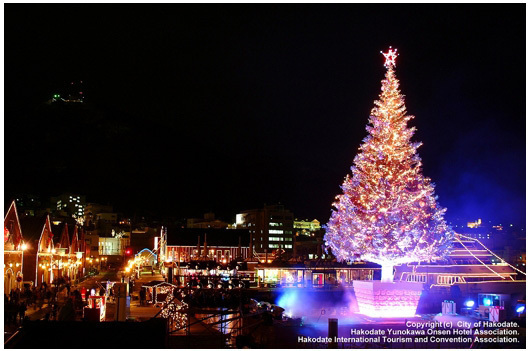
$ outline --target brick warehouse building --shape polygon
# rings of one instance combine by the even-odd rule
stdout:
[[[223,229],[200,229],[168,228],[167,233],[167,237],[164,250],[166,257],[166,261],[179,262],[186,262],[198,260],[204,260],[215,261],[219,263],[228,263],[235,259],[245,259],[251,257],[250,240],[250,234],[248,230]]]

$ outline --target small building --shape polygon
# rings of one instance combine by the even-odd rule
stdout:
[[[56,254],[60,257],[58,271],[58,277],[62,277],[74,280],[81,278],[84,272],[83,271],[84,264],[83,263],[83,251],[81,251],[78,235],[78,226],[75,221],[70,220],[70,225],[66,222],[56,226],[51,225],[54,232],[62,232],[59,240],[55,245]]]
[[[173,291],[177,286],[164,281],[152,281],[141,286],[141,288],[145,290],[146,295],[146,302],[156,305],[157,304],[162,304],[168,300],[172,299]]]
[[[367,262],[357,262],[349,264],[329,261],[307,261],[306,263],[298,264],[261,264],[256,267],[257,273],[256,278],[260,286],[271,287],[279,286],[284,287],[293,287],[316,288],[334,286],[352,287],[353,280],[373,280],[375,276],[375,272],[381,269],[379,265]]]
[[[6,214],[4,221],[4,293],[9,294],[12,290],[17,288],[22,289],[23,273],[23,252],[26,248],[23,237],[15,201],[13,201],[10,206]]]
[[[49,214],[42,217],[28,217],[24,218],[20,221],[21,227],[25,237],[27,248],[24,252],[24,258],[23,272],[24,282],[31,282],[36,286],[40,286],[42,283],[51,284],[58,273],[58,260],[60,259],[56,252],[53,241],[53,234]]]

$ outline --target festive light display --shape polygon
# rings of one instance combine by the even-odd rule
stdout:
[[[440,207],[434,194],[434,185],[431,180],[422,175],[421,160],[416,151],[422,143],[410,142],[416,128],[406,126],[413,116],[407,115],[403,96],[400,92],[395,72],[397,53],[391,49],[384,54],[386,71],[385,78],[382,82],[381,92],[369,118],[369,124],[366,128],[369,134],[363,141],[351,167],[352,175],[347,175],[342,186],[343,194],[337,196],[330,220],[326,226],[325,244],[340,261],[364,260],[377,263],[382,266],[382,281],[390,283],[393,279],[393,266],[409,262],[430,261],[444,256],[450,251],[450,243],[454,233],[444,220],[445,209]]]
[[[414,317],[421,294],[422,290],[422,285],[408,282],[401,282],[400,286],[396,289],[393,283],[372,282],[366,281],[353,281],[354,288],[360,313],[375,318],[408,317]]]
[[[175,289],[171,287],[164,287],[167,294],[166,298],[162,305],[161,316],[169,319],[171,324],[174,329],[180,329],[186,327],[188,318],[187,313],[188,304],[184,302],[180,302],[173,294]],[[186,295],[180,292],[179,297],[182,298]]]

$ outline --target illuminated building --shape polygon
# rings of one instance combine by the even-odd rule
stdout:
[[[462,292],[484,292],[491,291],[500,292],[504,289],[513,289],[517,283],[525,285],[525,280],[517,280],[520,270],[505,261],[479,241],[461,234],[456,234],[454,239],[452,252],[443,260],[436,261],[429,263],[425,262],[402,265],[396,267],[395,278],[401,281],[425,283],[431,289],[442,289],[452,286],[458,286]]]
[[[279,286],[284,287],[315,288],[319,288],[336,286],[351,287],[354,280],[373,280],[376,271],[380,271],[379,265],[366,262],[357,262],[350,265],[343,263],[335,263],[331,266],[313,261],[306,264],[283,264],[279,265],[269,264],[260,264],[256,267],[257,273],[256,278],[260,286],[269,287]]]
[[[274,205],[266,206],[262,209],[257,209],[244,211],[236,215],[236,228],[248,229],[252,237],[254,249],[257,253],[265,253],[272,254],[276,251],[282,250],[289,252],[293,252],[293,234],[294,230],[293,223],[293,214],[282,205]]]
[[[6,214],[4,221],[4,293],[9,294],[12,289],[22,288],[23,270],[23,253],[27,246],[22,235],[22,232],[15,202],[13,200]]]
[[[84,218],[84,214],[86,203],[85,197],[77,194],[68,193],[64,193],[56,197],[51,197],[51,202],[54,207],[58,213],[64,213],[74,218]]]
[[[47,215],[43,217],[27,217],[20,220],[21,227],[24,234],[24,238],[27,248],[24,252],[23,276],[24,282],[32,282],[34,286],[40,286],[42,283],[51,284],[56,276],[59,257],[57,254],[53,240],[54,235],[52,231],[50,217]]]
[[[69,221],[58,225],[51,225],[52,232],[62,233],[54,245],[56,253],[59,257],[56,262],[55,273],[56,276],[64,277],[68,277],[72,280],[81,278],[83,274],[84,263],[83,261],[84,255],[83,246],[79,239],[79,227],[76,221],[71,218]]]
[[[482,223],[481,219],[476,220],[478,221],[472,222],[468,222],[467,225],[468,228],[476,228],[480,227]]]
[[[120,257],[124,255],[126,248],[130,246],[130,237],[128,233],[123,235],[118,234],[113,237],[99,237],[98,244],[98,252],[99,256],[118,256]]]
[[[166,261],[175,262],[186,262],[199,260],[210,261],[215,261],[219,263],[225,264],[237,259],[246,259],[250,257],[250,236],[248,230],[208,229],[198,229],[168,228],[165,246],[162,251],[165,252],[165,257]]]
[[[293,224],[294,230],[296,234],[310,236],[312,232],[320,231],[321,227],[321,226],[319,221],[315,219],[311,221],[305,220],[300,220],[296,219]]]

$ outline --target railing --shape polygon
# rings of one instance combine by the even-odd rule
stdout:
[[[17,338],[22,337],[21,329],[20,328],[4,342],[4,349],[12,348],[16,345],[11,345],[15,343]]]

